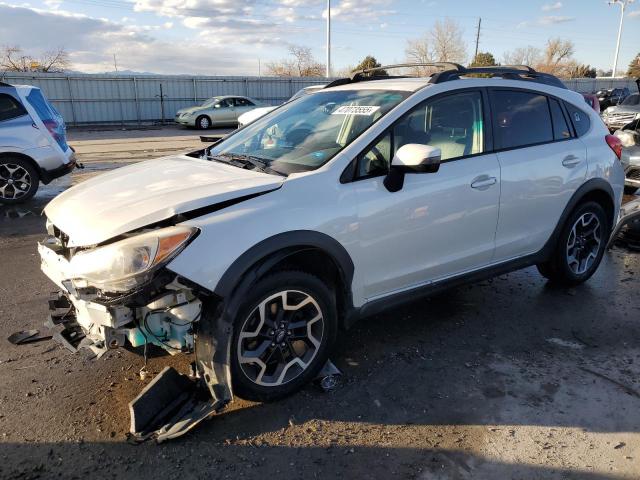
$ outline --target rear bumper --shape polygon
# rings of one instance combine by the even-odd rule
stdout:
[[[41,169],[40,175],[41,177],[41,182],[46,185],[55,179],[61,177],[70,173],[77,165],[75,153],[72,154],[68,163],[64,164],[57,168],[49,170]]]

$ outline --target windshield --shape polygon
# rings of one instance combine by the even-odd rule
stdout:
[[[210,149],[209,153],[210,157],[249,157],[261,161],[271,169],[285,174],[315,169],[327,162],[408,96],[411,92],[370,90],[350,91],[340,90],[319,92],[312,95],[306,95],[281,107],[244,128]]]
[[[202,107],[209,107],[216,103],[219,99],[219,97],[212,97],[204,102],[201,106]]]
[[[633,94],[635,95],[631,95],[624,100],[620,105],[635,106],[639,105],[640,101],[640,94]]]

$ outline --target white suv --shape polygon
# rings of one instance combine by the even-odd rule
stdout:
[[[430,78],[378,77],[371,70],[334,82],[319,92],[290,102],[203,151],[140,163],[100,175],[63,192],[46,207],[49,237],[39,246],[43,270],[64,292],[51,302],[53,326],[71,350],[84,345],[99,354],[111,348],[155,344],[172,353],[196,352],[196,366],[214,398],[224,404],[235,394],[253,400],[271,400],[294,392],[315,376],[327,360],[333,341],[356,320],[457,283],[537,265],[543,276],[572,285],[587,280],[597,268],[619,214],[624,182],[619,143],[579,94],[568,90],[554,77],[519,67],[470,69],[448,64]]]

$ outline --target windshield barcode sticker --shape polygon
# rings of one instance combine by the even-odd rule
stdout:
[[[363,115],[367,116],[371,115],[380,109],[380,106],[341,106],[331,113],[334,115]]]

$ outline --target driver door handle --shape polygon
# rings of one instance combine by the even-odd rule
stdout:
[[[481,190],[485,190],[497,183],[497,177],[491,177],[487,175],[482,175],[477,177],[473,180],[471,184],[471,188]]]

